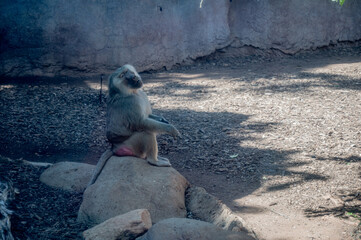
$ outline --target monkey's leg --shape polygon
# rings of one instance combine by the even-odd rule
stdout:
[[[132,136],[125,141],[114,148],[112,151],[117,152],[119,148],[122,152],[125,149],[129,149],[136,157],[141,158],[146,158],[149,164],[157,166],[162,167],[167,167],[172,166],[167,158],[158,157],[158,148],[156,138],[156,134],[147,132],[135,132]]]
[[[115,155],[120,157],[123,156],[132,156],[137,157],[134,152],[131,148],[127,146],[122,143],[123,144],[117,144],[119,145],[115,144],[113,146],[113,151]]]
[[[170,167],[171,165],[168,159],[163,157],[159,157],[158,154],[158,147],[156,138],[156,134],[152,133],[150,134],[148,134],[149,142],[149,143],[146,150],[147,160],[149,164],[160,167]]]
[[[149,160],[151,159],[147,159],[148,163],[150,163],[152,165],[160,167],[171,167],[171,163],[170,162],[167,158],[158,156],[158,160],[155,162]]]
[[[145,154],[144,146],[144,142],[146,142],[146,138],[145,140],[143,132],[134,132],[133,135],[129,136],[125,141],[117,143],[113,143],[112,148],[112,150],[116,156],[122,157],[123,156],[131,156],[145,159],[146,155]]]

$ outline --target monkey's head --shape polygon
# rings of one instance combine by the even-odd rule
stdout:
[[[111,93],[113,91],[125,93],[136,91],[136,90],[141,88],[143,85],[142,79],[133,66],[127,64],[116,70],[109,78],[109,89]]]
[[[143,84],[142,80],[140,76],[133,67],[129,65],[124,65],[127,66],[127,67],[123,73],[123,77],[125,82],[128,86],[129,87],[133,89],[138,89],[142,87],[143,85]]]

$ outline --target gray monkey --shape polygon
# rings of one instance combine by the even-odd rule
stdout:
[[[109,76],[109,90],[107,102],[107,127],[106,134],[107,138],[112,145],[111,150],[105,151],[99,160],[92,178],[89,185],[94,183],[108,160],[112,155],[123,156],[133,156],[146,159],[152,165],[162,167],[169,167],[171,165],[168,159],[163,157],[158,156],[158,147],[155,135],[164,133],[172,135],[174,137],[180,137],[180,132],[163,117],[152,114],[151,106],[146,95],[141,89],[143,83],[141,78],[133,66],[129,65],[124,65]]]

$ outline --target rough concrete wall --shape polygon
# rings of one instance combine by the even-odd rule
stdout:
[[[361,40],[361,0],[346,0],[343,8],[330,0],[249,0],[203,0],[203,8],[199,8],[200,0],[71,0],[1,0],[0,7],[0,75],[13,76],[35,75],[40,76],[106,74],[126,63],[134,64],[140,71],[166,67],[212,53],[216,49],[222,48],[233,42],[233,46],[249,45],[265,49],[274,48],[291,53],[304,49],[327,45],[331,42]]]
[[[229,24],[233,37],[236,39],[233,45],[240,46],[249,45],[263,49],[277,49],[287,53],[294,53],[303,49],[310,49],[335,43],[339,41],[353,41],[361,39],[361,1],[357,0],[346,0],[342,7],[336,2],[329,0],[253,0],[247,1],[237,0],[233,0],[230,5],[229,18]]]
[[[228,1],[206,0],[201,9],[197,0],[95,0],[91,1],[77,0],[25,0],[21,1],[7,0],[0,2],[0,32],[1,36],[0,59],[1,63],[0,74],[13,76],[24,75],[40,75],[47,76],[62,75],[94,73],[107,73],[126,63],[134,64],[139,70],[154,69],[171,66],[188,58],[195,58],[209,54],[217,48],[224,47],[229,42],[228,13]]]

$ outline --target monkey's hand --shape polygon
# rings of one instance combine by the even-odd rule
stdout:
[[[172,124],[166,123],[161,122],[154,119],[150,117],[147,118],[143,120],[138,128],[139,131],[146,131],[160,133],[167,133],[171,135],[176,138],[181,136],[179,132]]]
[[[170,123],[165,119],[166,118],[161,117],[160,122],[162,122],[168,124]]]
[[[157,121],[164,123],[169,124],[169,123],[164,117],[155,115],[154,114],[150,114],[149,117],[150,118],[151,118]]]
[[[169,124],[171,127],[171,131],[169,133],[175,138],[182,138],[180,133],[173,125]]]

